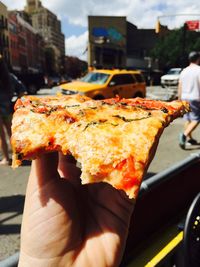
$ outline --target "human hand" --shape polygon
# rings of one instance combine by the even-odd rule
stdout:
[[[46,154],[33,161],[27,188],[21,233],[21,246],[19,263],[18,267],[55,267],[75,267],[89,267],[119,266],[125,246],[129,225],[130,218],[133,210],[134,202],[127,197],[124,192],[114,189],[111,185],[104,183],[81,185],[80,178],[80,171],[75,164],[71,157],[62,155],[52,154]]]

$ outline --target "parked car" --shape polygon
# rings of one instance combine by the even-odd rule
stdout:
[[[68,83],[72,81],[72,78],[69,76],[65,74],[66,75],[61,76],[60,83],[61,84]]]
[[[24,85],[25,85],[28,94],[32,94],[33,95],[37,93],[37,91],[45,86],[45,82],[44,75],[43,73],[16,73],[16,77],[17,76],[19,80],[21,80]]]
[[[27,90],[25,86],[22,82],[23,81],[19,80],[17,76],[12,73],[10,73],[11,87],[12,85],[13,96],[19,96],[19,97],[24,94],[26,94]]]
[[[12,90],[12,100],[11,98],[12,106],[12,112],[14,112],[14,106],[17,99],[17,98],[22,96],[26,94],[27,94],[27,90],[25,86],[22,82],[23,81],[19,80],[17,76],[12,73],[9,73],[10,77],[11,86]]]
[[[81,79],[64,84],[61,84],[62,93],[67,95],[79,93],[90,97],[94,99],[102,99],[115,97],[117,94],[121,97],[127,98],[138,97],[145,97],[146,93],[146,84],[143,76],[140,71],[132,70],[122,70],[114,69],[116,70],[111,70],[99,69],[101,70],[96,70],[89,72],[83,77]]]
[[[161,78],[161,86],[163,87],[178,86],[179,78],[180,74],[182,70],[182,68],[172,68],[166,73],[168,74],[163,75]]]
[[[162,84],[161,83],[161,77],[163,76],[163,72],[160,70],[148,70],[146,69],[144,70],[145,69],[141,70],[141,72],[143,75],[145,79],[146,83],[147,86],[158,85]]]
[[[58,86],[60,84],[61,78],[58,76],[49,76],[47,80],[48,80],[48,82],[47,86],[50,88],[55,87],[53,86]]]

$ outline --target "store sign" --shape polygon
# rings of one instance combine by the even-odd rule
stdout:
[[[187,26],[187,29],[192,31],[199,30],[200,28],[200,21],[198,20],[195,20],[191,21],[187,21],[185,22]]]

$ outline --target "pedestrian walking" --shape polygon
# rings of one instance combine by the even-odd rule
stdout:
[[[195,140],[192,136],[193,131],[195,130],[198,125],[200,121],[200,65],[199,67],[200,61],[200,53],[195,51],[190,53],[188,58],[189,60],[189,66],[188,66],[184,69],[183,70],[180,75],[178,89],[178,95],[179,99],[188,101],[190,104],[191,110],[190,112],[185,114],[184,118],[186,121],[183,133],[180,133],[179,138],[179,144],[182,149],[185,149],[186,145],[194,145],[198,144],[197,140]]]
[[[0,165],[8,165],[10,162],[9,154],[8,150],[7,135],[10,139],[11,135],[11,129],[12,109],[12,90],[9,72],[7,67],[3,59],[2,55],[0,55],[0,138],[1,142],[2,158],[0,162]]]

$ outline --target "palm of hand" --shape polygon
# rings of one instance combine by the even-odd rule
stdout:
[[[118,266],[120,262],[125,244],[130,219],[133,207],[133,202],[128,199],[123,193],[116,190],[107,184],[92,184],[81,186],[78,178],[79,173],[74,165],[67,162],[63,156],[59,163],[59,175],[57,171],[56,159],[48,157],[36,161],[33,165],[27,190],[26,202],[22,227],[21,256],[21,266],[27,266],[22,263],[29,258],[29,267],[31,261],[38,266],[95,266]],[[62,180],[59,176],[67,178]]]

